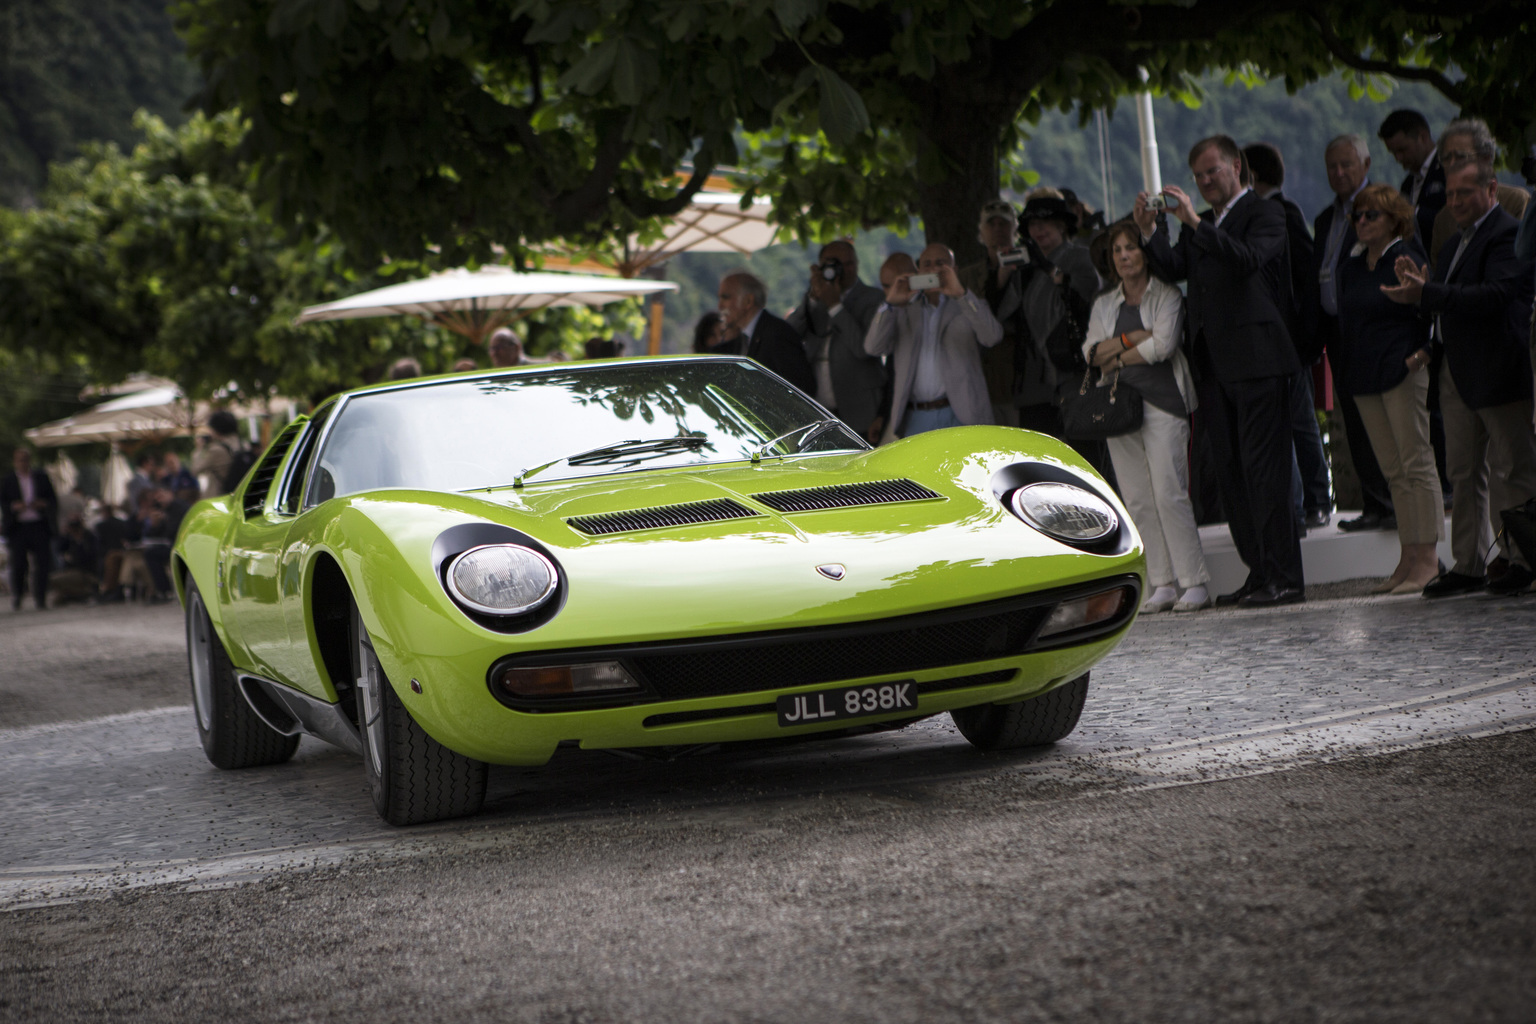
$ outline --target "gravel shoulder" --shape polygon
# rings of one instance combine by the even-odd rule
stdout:
[[[0,916],[0,1018],[9,1021],[379,1020],[576,1022],[685,1021],[1529,1021],[1536,984],[1536,733],[1529,732],[1221,783],[1066,799],[1016,773],[714,807],[637,809],[580,821],[492,827],[452,846],[424,840],[417,851],[208,893],[153,890]]]

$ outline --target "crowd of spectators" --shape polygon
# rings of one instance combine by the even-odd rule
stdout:
[[[1378,137],[1408,175],[1396,186],[1371,181],[1370,145],[1360,135],[1338,135],[1318,155],[1335,198],[1311,220],[1284,193],[1285,161],[1277,146],[1214,135],[1194,145],[1187,160],[1201,203],[1176,184],[1139,197],[1128,215],[1108,224],[1067,189],[1036,188],[1017,205],[999,196],[977,211],[982,258],[959,268],[945,239],[935,239],[916,257],[894,253],[879,270],[879,289],[861,281],[854,247],[842,239],[823,246],[801,301],[783,320],[769,312],[764,284],[746,271],[721,281],[719,308],[696,325],[694,352],[742,354],[761,361],[876,443],[956,425],[997,424],[1048,433],[1072,446],[1116,486],[1146,543],[1150,588],[1143,611],[1193,611],[1215,604],[1261,607],[1305,600],[1300,538],[1333,522],[1332,474],[1317,416],[1317,388],[1330,385],[1361,494],[1360,515],[1337,522],[1340,531],[1396,529],[1402,554],[1378,591],[1438,597],[1480,589],[1509,594],[1533,588],[1531,554],[1501,534],[1501,514],[1536,500],[1536,424],[1532,410],[1536,274],[1536,207],[1526,190],[1497,182],[1498,145],[1480,119],[1456,119],[1436,139],[1421,113],[1398,109],[1383,121]],[[1143,397],[1141,424],[1106,441],[1069,436],[1062,402],[1096,376],[1098,386],[1133,388]],[[1235,592],[1212,596],[1196,523],[1224,521],[1249,575]],[[1450,511],[1453,566],[1436,557]]]
[[[136,597],[148,603],[164,603],[174,596],[168,570],[172,545],[185,513],[197,500],[230,492],[239,482],[255,458],[251,447],[240,439],[235,416],[222,410],[211,415],[207,431],[199,436],[188,464],[172,451],[138,453],[122,506],[86,497],[79,488],[57,495],[50,478],[24,446],[13,451],[12,471],[0,477],[0,504],[11,608],[18,611],[28,595],[37,609],[74,601],[113,603]]]

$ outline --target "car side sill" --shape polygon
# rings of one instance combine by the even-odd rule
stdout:
[[[355,726],[337,704],[322,701],[275,681],[241,671],[237,676],[241,694],[256,715],[272,729],[284,735],[308,734],[359,756],[363,754],[361,738]]]

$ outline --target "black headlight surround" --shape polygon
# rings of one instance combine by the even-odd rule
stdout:
[[[1097,481],[1059,466],[1046,463],[1020,462],[1004,467],[995,473],[990,482],[994,496],[1010,514],[1018,518],[1011,501],[1014,491],[1030,484],[1048,482],[1068,484],[1090,492],[1115,508],[1116,502],[1108,487]],[[1133,533],[1128,517],[1117,512],[1118,528],[1099,540],[1087,543],[1077,543],[1041,533],[1059,543],[1091,554],[1113,556],[1124,554],[1131,550]]]
[[[563,609],[568,593],[567,575],[559,561],[545,546],[533,538],[512,528],[490,523],[468,523],[449,528],[437,537],[432,548],[433,568],[440,585],[453,603],[467,618],[486,629],[505,634],[521,634],[537,629],[553,619]],[[529,612],[513,616],[490,615],[466,606],[456,595],[447,578],[447,570],[455,557],[477,546],[518,544],[541,554],[555,566],[557,577],[555,591],[543,604]]]

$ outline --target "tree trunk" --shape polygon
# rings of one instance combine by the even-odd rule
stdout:
[[[976,117],[965,116],[967,112],[939,111],[924,131],[922,144],[933,149],[919,158],[919,167],[941,165],[948,172],[936,181],[924,181],[919,173],[917,199],[927,244],[940,243],[948,245],[955,253],[957,266],[965,266],[984,258],[984,250],[979,240],[979,215],[983,204],[999,197],[999,128],[979,110]]]

